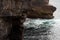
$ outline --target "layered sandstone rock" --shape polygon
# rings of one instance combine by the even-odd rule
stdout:
[[[28,19],[29,18],[43,18],[48,19],[53,18],[53,14],[56,9],[57,8],[51,5],[49,5],[49,0],[17,0],[19,1],[15,0],[10,1],[12,0],[5,0],[1,3],[3,3],[2,6],[3,6],[2,10],[4,10],[0,12],[0,17],[1,15],[4,16],[19,16],[23,11],[21,10],[23,10],[26,11]],[[26,10],[24,10],[24,9],[25,9]],[[5,12],[5,13],[4,14],[4,12]]]
[[[41,18],[44,19],[42,18],[46,19],[50,19],[54,17],[53,14],[56,9],[57,8],[52,5],[49,5],[49,0],[32,0],[31,3],[31,7],[30,5],[31,9],[29,10],[32,10],[28,12],[27,17],[30,18]]]
[[[54,17],[53,14],[56,9],[54,6],[50,5],[44,5],[46,6],[38,7],[33,7],[31,12],[30,10],[27,15],[28,18],[39,18],[50,19]]]

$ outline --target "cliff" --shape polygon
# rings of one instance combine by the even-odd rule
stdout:
[[[54,7],[54,6],[49,4],[49,0],[33,0],[35,1],[31,1],[31,6],[30,6],[32,11],[29,11],[27,15],[28,18],[36,18],[49,19],[54,18],[53,14],[56,9],[56,7]]]
[[[50,5],[44,5],[46,6],[38,7],[33,7],[31,12],[29,11],[27,15],[28,18],[36,18],[49,19],[54,18],[53,14],[56,9],[54,6]]]
[[[51,5],[49,5],[49,0],[0,0],[0,40],[9,40],[7,39],[14,40],[21,40],[19,39],[23,40],[23,33],[24,29],[23,24],[26,18],[27,15],[27,18],[38,18],[49,19],[53,18],[53,13],[56,9],[57,8]],[[14,35],[13,36],[13,34],[14,34]]]
[[[26,14],[27,12],[27,18],[40,18],[49,19],[54,17],[53,14],[56,9],[57,8],[49,4],[49,0],[11,0],[13,1],[9,0],[2,0],[4,1],[1,0],[1,4],[0,2],[1,6],[0,10],[3,10],[0,12],[0,16],[21,16],[19,15],[24,12],[23,11],[25,11]],[[24,10],[24,9],[25,9],[26,10]]]

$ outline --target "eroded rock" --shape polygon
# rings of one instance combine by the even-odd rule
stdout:
[[[50,18],[53,18],[53,13],[56,9],[55,7],[48,4],[49,3],[49,0],[0,0],[0,3],[1,5],[0,5],[0,40],[8,40],[9,38],[10,40],[14,40],[15,39],[15,40],[23,40],[23,30],[24,30],[23,24],[25,20],[27,15],[27,18],[44,18],[47,19],[47,18],[50,19]],[[21,16],[21,14],[24,14]],[[16,33],[14,34],[14,33]],[[25,10],[24,9],[25,9]],[[24,10],[24,11],[23,11]],[[9,17],[8,16],[9,16]]]
[[[38,7],[33,7],[31,11],[29,11],[27,17],[30,18],[43,18],[41,19],[45,18],[43,19],[49,19],[53,18],[53,14],[56,9],[54,6],[50,5],[44,5],[46,6]]]

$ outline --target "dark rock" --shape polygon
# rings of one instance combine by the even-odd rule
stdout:
[[[53,13],[56,9],[54,6],[48,5],[49,2],[49,0],[0,0],[0,3],[1,5],[0,5],[0,40],[8,40],[9,39],[9,40],[23,40],[23,31],[24,31],[24,27],[23,27],[23,24],[26,18],[26,15],[28,18],[45,18],[45,19],[50,19],[50,18],[53,18]],[[33,31],[31,31],[32,30],[32,28],[29,29],[31,33],[32,32],[32,34],[31,35],[33,34],[36,35],[36,34],[33,33],[36,33],[36,32],[34,31],[35,29]],[[30,35],[30,33],[29,33],[27,31],[28,35]],[[37,31],[37,33],[40,33]],[[43,33],[42,33],[43,34]],[[39,34],[38,34],[39,35]],[[34,40],[34,39],[33,40]],[[38,39],[37,40],[38,40]]]
[[[8,10],[6,14],[5,14],[2,12],[1,11],[1,15],[4,14],[3,17],[5,15],[5,17],[7,13],[8,16],[18,16],[19,15],[20,17],[20,13],[21,14],[23,9],[27,9],[26,12],[27,14],[28,12],[27,17],[30,18],[36,18],[49,19],[54,18],[53,13],[56,9],[57,8],[51,5],[49,5],[49,0],[17,0],[19,1],[13,0],[14,1],[7,0],[9,1],[6,0],[2,2],[3,4],[2,3],[3,7],[3,11]],[[22,5],[23,5],[23,6],[22,7]],[[22,10],[21,11],[21,9],[22,9]],[[9,14],[8,15],[8,13],[9,13]]]
[[[31,6],[35,7],[33,6],[37,7],[40,6],[44,6],[49,4],[49,0],[31,0],[31,4],[33,4]]]
[[[45,5],[47,6],[37,7],[33,7],[32,10],[34,11],[29,11],[27,15],[28,18],[36,18],[49,19],[54,18],[53,14],[56,9],[54,6],[50,5]]]

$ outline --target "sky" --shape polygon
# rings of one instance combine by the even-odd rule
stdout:
[[[55,19],[60,19],[60,0],[49,0],[49,4],[50,4],[56,7],[57,9],[54,13]]]
[[[52,28],[52,32],[54,32],[54,35],[50,38],[53,40],[60,40],[60,0],[48,0],[50,1],[49,5],[50,4],[56,7],[57,9],[54,13],[55,18],[55,22],[56,22],[54,26],[54,28]]]

